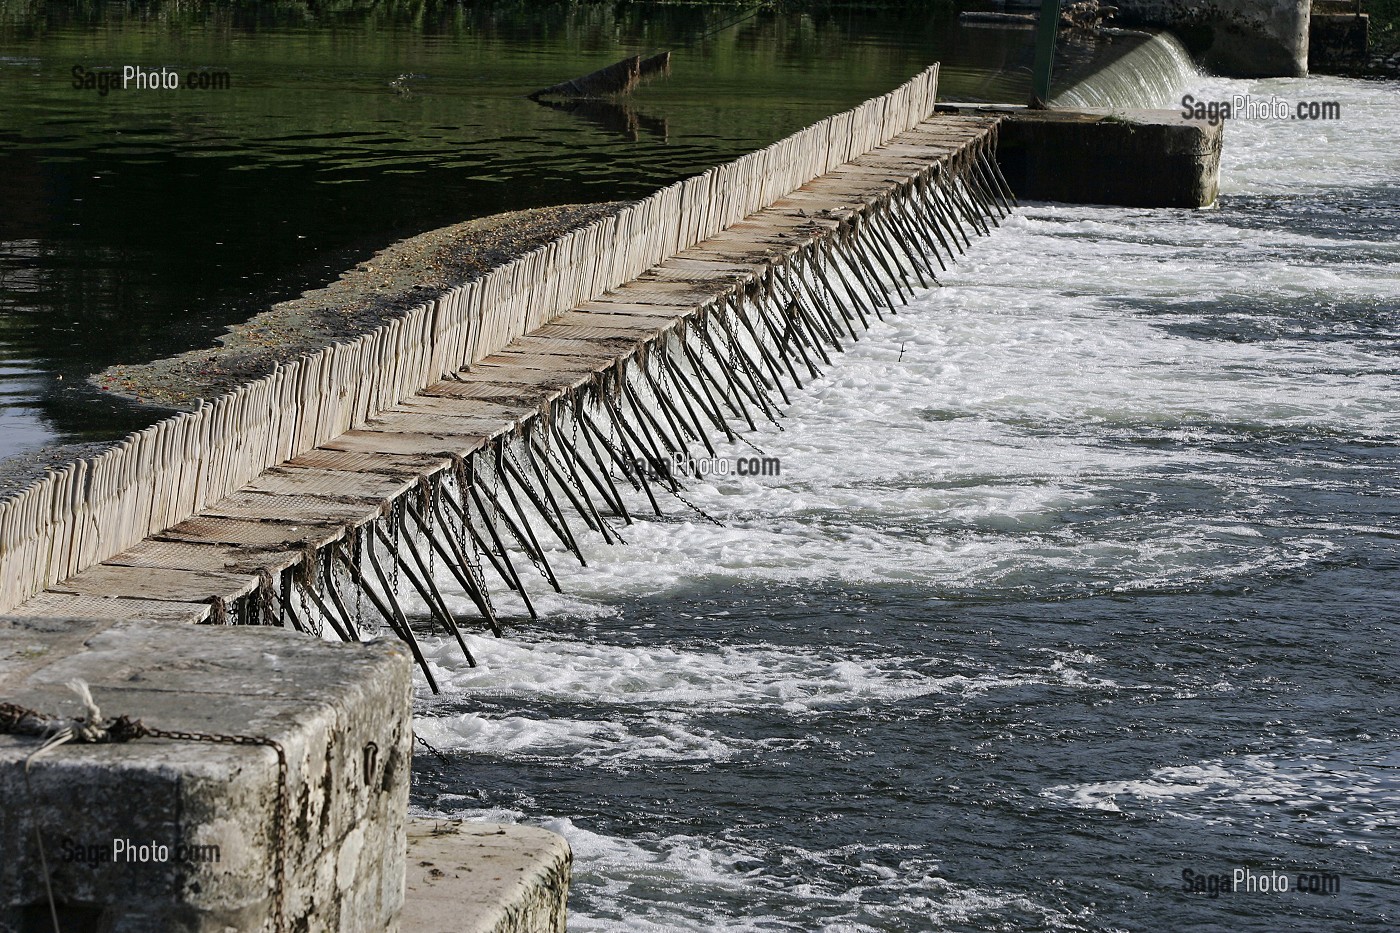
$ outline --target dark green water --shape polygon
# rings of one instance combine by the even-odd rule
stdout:
[[[375,3],[373,11],[311,12],[306,4],[206,5],[0,2],[0,459],[47,441],[108,440],[150,423],[164,412],[115,402],[88,388],[86,377],[114,363],[147,361],[211,343],[224,327],[335,275],[395,240],[446,224],[507,210],[572,202],[636,198],[896,86],[935,60],[943,62],[942,94],[947,98],[1017,100],[1025,95],[1026,30],[959,29],[948,7],[896,12],[762,13],[723,29],[737,14],[732,6],[629,4],[568,7],[508,4],[481,9],[430,3]],[[523,95],[638,52],[674,50],[673,76],[637,91],[628,112],[569,114],[532,103]],[[72,70],[125,67],[228,72],[227,90],[99,91],[74,89]]]

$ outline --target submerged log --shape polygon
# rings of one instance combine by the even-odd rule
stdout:
[[[628,94],[646,79],[669,74],[671,53],[667,51],[649,57],[633,56],[580,77],[533,92],[527,96],[536,102],[545,97],[572,98],[601,98]]]

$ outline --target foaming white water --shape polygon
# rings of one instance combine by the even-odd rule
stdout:
[[[1066,806],[1114,812],[1156,810],[1184,819],[1226,823],[1273,819],[1280,807],[1303,818],[1311,811],[1342,808],[1357,815],[1332,832],[1334,844],[1366,848],[1383,843],[1381,836],[1400,816],[1400,777],[1396,776],[1397,754],[1388,748],[1338,764],[1331,741],[1311,740],[1293,755],[1252,755],[1156,769],[1144,778],[1049,787],[1042,796]]]
[[[739,756],[756,756],[805,744],[806,738],[747,740],[694,722],[703,713],[765,714],[798,720],[843,715],[848,709],[895,704],[938,693],[950,708],[987,693],[1034,686],[1052,686],[1090,693],[1147,687],[1121,684],[1092,673],[1102,659],[1080,652],[1044,652],[1043,659],[1013,672],[956,669],[940,676],[908,669],[900,659],[844,660],[822,650],[772,646],[718,647],[701,649],[630,647],[583,639],[547,638],[524,631],[505,640],[470,638],[469,646],[480,663],[475,669],[460,664],[456,642],[442,640],[424,645],[436,678],[445,691],[443,698],[422,697],[414,731],[439,751],[464,750],[499,760],[555,760],[625,771],[663,764],[704,767]],[[527,708],[564,703],[580,705],[599,711],[594,719],[459,713],[458,697],[520,701]]]
[[[706,716],[718,712],[800,722],[936,695],[942,712],[973,698],[1043,684],[1094,701],[1145,688],[1180,697],[1234,694],[1236,673],[1204,668],[1153,685],[1117,683],[1094,672],[1100,661],[1092,652],[1053,652],[1015,670],[972,669],[951,659],[837,655],[815,646],[621,643],[587,637],[615,622],[619,600],[682,596],[730,585],[895,582],[938,596],[1026,593],[1042,596],[1168,591],[1307,569],[1336,556],[1326,521],[1272,525],[1275,499],[1297,483],[1322,482],[1253,447],[1339,437],[1391,444],[1400,434],[1394,352],[1381,341],[1330,339],[1325,308],[1381,309],[1400,292],[1400,246],[1220,219],[1223,212],[1150,211],[1035,205],[1024,208],[898,316],[879,326],[794,399],[780,430],[768,425],[749,439],[783,464],[780,478],[695,482],[685,495],[724,523],[639,521],[616,547],[586,537],[587,569],[554,551],[564,593],[535,600],[545,616],[578,620],[580,637],[545,636],[527,628],[504,640],[471,638],[480,666],[467,669],[445,641],[429,651],[447,702],[425,700],[415,728],[433,745],[488,760],[577,764],[615,774],[692,768],[785,750],[807,739],[750,739],[724,733]],[[527,819],[563,833],[576,849],[576,930],[872,930],[1005,924],[1008,913],[1035,927],[1089,928],[1024,894],[951,882],[931,858],[876,859],[877,840],[858,850],[767,846],[715,837],[637,833],[626,839],[592,830],[581,817],[537,811],[461,811],[477,819]],[[1243,808],[1303,807],[1339,800],[1364,814],[1335,841],[1361,850],[1396,812],[1396,790],[1383,762],[1344,776],[1305,750],[1144,769],[1146,776],[1058,785],[1042,795],[1067,809],[1153,811],[1201,821],[1244,822]],[[1392,184],[1400,165],[1400,118],[1390,97],[1352,82],[1321,80],[1302,85],[1314,99],[1344,98],[1344,110],[1386,119],[1323,127],[1235,122],[1226,127],[1226,195],[1313,195],[1336,186]],[[1205,80],[1199,93],[1258,93],[1274,83]],[[510,713],[462,713],[461,697],[494,701]],[[579,709],[569,717],[533,717],[531,704]],[[1234,340],[1219,334],[1263,322],[1278,326]],[[1312,331],[1302,323],[1312,307],[1323,317]],[[853,862],[869,882],[849,883]],[[1356,164],[1351,180],[1327,174]]]
[[[882,933],[887,930],[988,922],[1009,909],[1038,920],[1043,928],[1058,929],[1071,917],[1064,911],[1016,892],[968,885],[945,878],[937,862],[915,855],[899,859],[902,847],[871,840],[819,851],[787,846],[764,852],[712,838],[678,835],[646,839],[644,844],[590,831],[567,817],[543,818],[507,808],[454,811],[451,817],[493,822],[529,822],[565,836],[575,854],[574,885],[589,890],[587,906],[570,906],[569,929],[576,931],[667,933],[709,933],[719,928],[727,931],[820,930],[838,933]],[[854,861],[865,883],[838,886],[823,882],[823,868],[838,864],[849,868]],[[418,810],[415,816],[432,818],[443,814]],[[787,866],[787,872],[762,868],[763,864]]]
[[[1179,41],[1169,33],[1158,33],[1123,56],[1055,96],[1052,102],[1057,107],[1074,108],[1118,107],[1123,108],[1158,108],[1172,106],[1185,88],[1200,76],[1189,54]]]
[[[1352,79],[1332,76],[1319,76],[1302,79],[1262,79],[1246,81],[1206,77],[1189,89],[1198,100],[1232,101],[1238,94],[1261,101],[1275,96],[1288,103],[1337,101],[1341,108],[1341,119],[1324,121],[1231,119],[1226,124],[1221,166],[1221,194],[1284,194],[1382,186],[1395,190],[1400,180],[1400,82]]]

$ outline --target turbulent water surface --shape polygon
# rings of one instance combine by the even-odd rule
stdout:
[[[1400,677],[1396,631],[1400,245],[1400,97],[1395,86],[1324,79],[1248,83],[1196,78],[1195,94],[1215,99],[1242,92],[1342,102],[1341,122],[1230,124],[1219,209],[1195,212],[1028,205],[898,317],[878,327],[753,442],[781,462],[781,476],[697,483],[686,495],[720,521],[642,522],[625,530],[626,546],[589,545],[589,568],[570,570],[540,622],[472,645],[483,665],[467,670],[445,644],[437,653],[445,695],[422,698],[416,729],[445,757],[421,756],[414,790],[418,811],[528,822],[563,832],[576,851],[571,930],[1387,930],[1400,923],[1396,821],[1400,805]],[[1237,869],[1289,878],[1288,893],[1187,893],[1183,874],[1228,875]],[[1340,887],[1331,894],[1298,893],[1299,876]]]

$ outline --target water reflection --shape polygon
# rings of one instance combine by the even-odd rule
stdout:
[[[894,87],[936,59],[944,62],[942,94],[959,99],[1017,100],[1025,94],[1023,31],[959,30],[950,5],[909,12],[762,13],[723,30],[733,7],[630,4],[465,6],[446,2],[281,4],[121,4],[0,0],[0,361],[1,457],[45,439],[109,439],[154,421],[162,412],[117,403],[86,385],[88,375],[116,362],[139,362],[210,344],[225,326],[334,278],[338,272],[397,239],[460,220],[530,206],[636,198]],[[525,100],[528,91],[658,47],[676,50],[671,79],[639,88],[625,103],[554,109]],[[127,66],[228,70],[228,90],[99,93],[72,88],[71,69]]]
[[[590,98],[561,101],[537,100],[538,104],[582,120],[608,132],[622,136],[635,142],[639,141],[643,132],[663,140],[669,135],[665,118],[654,117],[638,112],[628,101]]]

